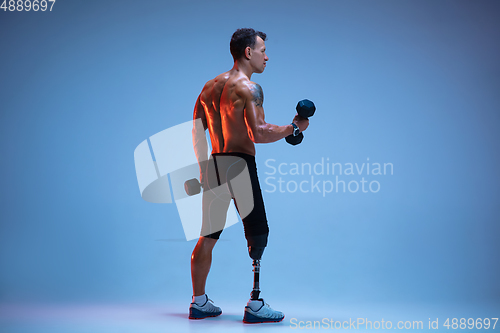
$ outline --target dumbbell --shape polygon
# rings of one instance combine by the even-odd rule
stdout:
[[[313,102],[307,99],[306,99],[299,101],[296,107],[297,112],[299,116],[304,118],[307,119],[312,116],[314,115],[316,108]],[[290,135],[285,138],[286,142],[287,142],[292,145],[296,145],[301,143],[304,137],[302,132],[300,132],[297,136],[293,136],[293,134]]]
[[[198,179],[194,178],[192,179],[190,179],[185,182],[184,185],[185,190],[189,197],[200,193],[201,191],[201,185]]]

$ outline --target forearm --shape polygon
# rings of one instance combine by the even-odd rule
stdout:
[[[267,123],[257,127],[256,131],[254,133],[253,141],[256,143],[269,143],[278,141],[284,138],[289,135],[293,134],[293,127],[291,124],[283,126],[280,126]]]
[[[194,150],[197,161],[199,162],[207,160],[208,152],[208,144],[205,137],[205,133],[197,134],[193,133]],[[203,138],[200,137],[202,136]]]
[[[204,169],[203,164],[207,160],[208,156],[208,143],[206,139],[206,133],[202,122],[197,119],[194,122],[192,133],[193,145],[195,155],[197,160],[200,167],[200,173]]]

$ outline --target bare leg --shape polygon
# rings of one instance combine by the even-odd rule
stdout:
[[[212,255],[212,250],[218,240],[201,236],[199,239],[193,251],[191,258],[191,270],[193,289],[193,295],[196,296],[205,295],[205,290],[206,280],[211,267]]]

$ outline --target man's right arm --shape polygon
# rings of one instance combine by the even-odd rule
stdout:
[[[293,126],[291,125],[280,126],[271,124],[265,122],[265,116],[263,106],[263,92],[261,86],[255,83],[248,83],[240,88],[240,93],[245,100],[245,106],[244,115],[249,137],[255,143],[270,143],[280,140],[293,133]],[[304,129],[308,126],[301,124]]]
[[[193,125],[192,134],[193,144],[195,155],[199,164],[200,170],[200,182],[203,182],[204,178],[203,172],[205,169],[205,164],[207,160],[208,152],[208,144],[206,138],[205,132],[208,126],[206,117],[204,109],[200,99],[201,99],[201,93],[196,102],[193,114]]]

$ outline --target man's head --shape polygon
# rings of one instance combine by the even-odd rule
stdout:
[[[244,59],[248,60],[255,69],[255,72],[261,73],[265,67],[265,62],[269,59],[265,53],[265,46],[266,34],[262,32],[249,28],[243,28],[235,31],[231,39],[230,46],[230,50],[233,57],[234,61],[238,61]]]

